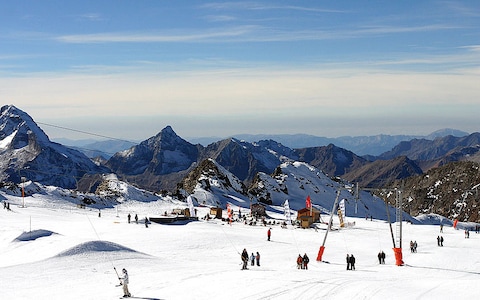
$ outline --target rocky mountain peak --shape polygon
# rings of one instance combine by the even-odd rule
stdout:
[[[4,140],[4,147],[8,146],[14,149],[19,149],[28,145],[29,136],[34,135],[37,142],[42,143],[46,143],[50,142],[48,137],[33,120],[28,114],[12,105],[6,105],[0,108],[0,140]]]
[[[67,188],[75,188],[79,179],[86,173],[91,173],[104,172],[106,169],[98,167],[90,159],[80,152],[50,141],[48,137],[29,115],[11,104],[0,108],[0,153],[2,156],[0,162],[0,180],[18,183],[24,178],[44,184]]]

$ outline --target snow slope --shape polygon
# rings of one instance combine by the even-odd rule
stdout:
[[[159,215],[183,204],[163,201],[146,202],[126,201],[113,208],[103,209],[99,218],[97,209],[81,209],[66,201],[61,205],[51,206],[38,195],[25,198],[25,208],[21,197],[10,195],[3,196],[11,205],[11,211],[0,209],[0,274],[3,299],[118,299],[122,294],[115,270],[128,269],[130,276],[130,292],[140,299],[423,299],[450,299],[454,298],[473,299],[478,297],[477,284],[480,277],[480,234],[470,233],[470,238],[466,239],[463,232],[446,225],[442,234],[438,225],[425,225],[403,224],[403,251],[405,266],[395,266],[389,225],[384,221],[348,217],[347,221],[356,223],[355,227],[329,232],[323,262],[316,262],[316,255],[325,235],[325,230],[291,228],[283,229],[278,225],[246,225],[238,221],[230,225],[218,220],[189,222],[185,225],[150,224],[147,229],[143,224],[127,224],[127,213],[136,214],[141,218]],[[261,252],[261,267],[249,266],[249,270],[241,270],[239,254],[244,248],[250,253]],[[295,263],[296,257],[305,252],[310,258],[309,270],[298,270]],[[346,253],[355,254],[357,263],[355,271],[346,271],[345,257]],[[417,240],[419,253],[412,253],[407,249],[409,240]],[[380,249],[387,254],[385,265],[379,265],[376,256]],[[444,247],[437,247],[436,238],[440,234],[445,237]],[[197,207],[200,218],[208,213],[208,208]],[[268,227],[272,227],[272,241],[265,240]],[[31,231],[32,238],[16,239]],[[242,207],[242,214],[247,213],[247,209]],[[269,213],[274,217],[282,216]]]

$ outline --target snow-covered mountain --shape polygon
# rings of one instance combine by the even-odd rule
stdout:
[[[23,178],[26,181],[30,180],[48,185],[53,185],[66,188],[75,188],[79,179],[86,173],[101,173],[106,171],[106,169],[95,164],[87,157],[80,152],[50,141],[48,137],[33,120],[28,114],[12,105],[5,105],[0,110],[0,179],[3,181],[21,182]]]
[[[346,216],[364,217],[371,216],[376,219],[388,220],[388,216],[384,200],[373,195],[369,192],[360,190],[358,195],[356,195],[356,188],[345,182],[333,180],[321,171],[306,163],[300,162],[284,162],[276,170],[274,174],[270,175],[263,173],[259,173],[249,191],[254,196],[261,201],[268,203],[273,207],[281,207],[287,199],[291,208],[297,210],[304,208],[306,199],[309,196],[311,200],[312,206],[325,213],[332,210],[337,193],[340,192],[339,200],[345,199]],[[395,211],[391,206],[388,212],[393,219],[395,215]],[[409,215],[404,214],[404,219],[415,222]]]
[[[124,180],[134,182],[137,186],[151,190],[161,190],[165,189],[172,190],[185,174],[185,172],[196,163],[199,153],[197,146],[191,144],[177,135],[170,126],[167,126],[156,135],[126,150],[117,153],[110,158],[106,164],[113,172],[117,174]]]
[[[346,216],[362,217],[366,216],[384,220],[388,220],[385,201],[365,191],[360,191],[358,197],[354,194],[355,189],[344,182],[336,182],[319,170],[312,166],[301,162],[287,161],[278,166],[272,175],[260,172],[247,192],[241,180],[211,158],[202,162],[188,174],[179,186],[178,194],[193,195],[199,204],[224,207],[229,203],[239,207],[248,208],[251,203],[262,203],[267,207],[267,211],[283,213],[283,205],[287,199],[291,208],[297,210],[304,208],[306,197],[310,196],[313,206],[324,213],[329,213],[332,209],[338,192],[340,192],[339,200],[345,199]],[[395,209],[390,207],[388,212],[391,218],[395,218]],[[411,216],[404,214],[404,219],[409,221],[416,222]]]
[[[190,194],[201,205],[222,207],[225,208],[227,203],[232,203],[240,207],[248,208],[250,204],[246,187],[243,182],[213,159],[206,159],[196,166],[182,181],[179,185],[179,190],[177,194],[184,197]]]

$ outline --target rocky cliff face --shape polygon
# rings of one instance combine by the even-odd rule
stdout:
[[[119,152],[114,155],[107,161],[106,165],[114,172],[123,178],[133,183],[137,186],[151,190],[162,190],[164,189],[173,190],[178,182],[182,179],[188,169],[192,167],[197,161],[199,153],[199,148],[191,144],[178,136],[169,125],[155,136],[150,138],[127,150]]]
[[[0,179],[4,181],[20,182],[24,179],[39,182],[43,184],[67,188],[76,188],[78,180],[85,174],[90,173],[97,173],[108,172],[107,168],[103,168],[96,165],[88,158],[80,152],[50,141],[48,137],[37,125],[29,115],[12,105],[7,105],[0,108]]]
[[[461,221],[480,222],[480,164],[473,162],[455,162],[436,168],[432,169],[425,174],[408,178],[404,180],[404,210],[413,215],[435,213],[453,219],[457,218]],[[395,184],[400,187],[402,183],[398,182]]]
[[[337,176],[341,176],[352,170],[356,170],[369,163],[366,159],[358,156],[352,152],[336,146],[330,143],[328,146],[322,147],[317,147],[298,149],[295,150],[298,156],[298,160],[306,162],[314,166],[333,177]]]
[[[258,171],[270,173],[276,168],[281,161],[278,154],[259,144],[240,141],[232,138],[211,144],[202,151],[202,159],[211,158],[221,165],[240,179],[246,182],[251,182]]]

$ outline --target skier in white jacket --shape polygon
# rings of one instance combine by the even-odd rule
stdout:
[[[123,276],[120,278],[122,286],[123,286],[124,298],[129,297],[131,297],[131,295],[128,289],[129,277],[126,269],[124,267],[122,271],[123,272]]]

